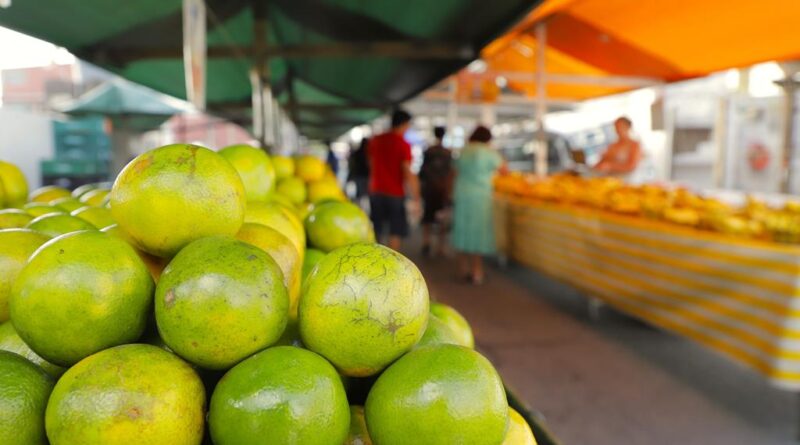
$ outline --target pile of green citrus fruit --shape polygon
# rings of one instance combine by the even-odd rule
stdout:
[[[377,244],[368,217],[360,208],[348,202],[326,164],[316,157],[271,157],[255,147],[239,145],[216,151],[194,145],[178,144],[153,149],[132,160],[111,184],[90,184],[71,191],[51,185],[29,193],[26,180],[17,167],[0,161],[0,336],[0,444],[9,445],[255,445],[430,444],[519,445],[536,443],[526,422],[508,406],[501,379],[488,360],[473,350],[474,340],[468,322],[451,307],[430,302],[427,286],[416,265],[399,253]]]

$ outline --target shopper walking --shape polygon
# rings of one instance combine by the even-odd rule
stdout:
[[[443,254],[446,243],[447,229],[446,224],[441,218],[443,212],[449,204],[452,180],[452,159],[451,152],[443,146],[443,142],[446,131],[444,127],[435,127],[434,132],[436,142],[425,151],[423,162],[419,174],[424,205],[424,209],[421,223],[423,231],[423,240],[422,251],[423,255],[430,255],[434,228],[438,224],[438,238],[436,248],[436,254]]]
[[[410,195],[412,212],[418,213],[420,197],[418,180],[411,170],[412,155],[410,146],[403,137],[411,122],[411,115],[403,110],[396,110],[391,117],[391,128],[388,132],[375,137],[369,143],[368,152],[370,163],[370,197],[371,217],[378,241],[383,241],[384,229],[388,227],[388,246],[395,250],[399,250],[403,239],[408,233],[408,221],[405,203],[406,189]]]
[[[348,182],[353,183],[355,188],[353,200],[363,207],[361,200],[368,195],[369,177],[369,162],[367,154],[369,139],[364,137],[357,148],[350,153],[348,160]]]
[[[459,251],[459,267],[463,278],[475,284],[482,284],[484,280],[483,256],[495,253],[496,248],[493,222],[492,199],[493,188],[492,181],[496,173],[506,171],[506,165],[500,154],[493,150],[489,144],[492,132],[484,126],[478,126],[471,135],[469,142],[455,162],[454,213],[454,223],[452,237],[452,243],[455,249]]]

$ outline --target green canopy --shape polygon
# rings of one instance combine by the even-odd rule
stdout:
[[[206,0],[208,29],[207,100],[209,111],[242,122],[248,121],[252,90],[249,74],[256,61],[265,56],[269,61],[269,78],[273,92],[303,134],[313,138],[331,137],[381,114],[391,106],[408,99],[477,58],[480,49],[540,2],[524,0],[405,0]],[[178,0],[143,0],[119,2],[104,0],[41,0],[12,2],[10,7],[0,10],[0,25],[34,36],[67,48],[79,57],[153,89],[180,98],[186,98],[182,50],[182,2]]]
[[[82,95],[78,98],[58,107],[58,111],[73,115],[100,115],[107,116],[116,121],[124,121],[128,129],[144,131],[155,128],[173,115],[192,110],[191,105],[185,102],[136,84],[120,79],[115,79],[103,83]]]

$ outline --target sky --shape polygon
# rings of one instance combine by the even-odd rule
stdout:
[[[74,62],[74,57],[67,51],[48,43],[5,28],[0,27],[0,70],[7,69],[48,65],[52,63],[61,64],[68,64]]]

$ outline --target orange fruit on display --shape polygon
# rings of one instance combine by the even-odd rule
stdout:
[[[239,144],[226,147],[218,152],[222,157],[229,161],[239,174],[242,180],[245,190],[247,201],[263,201],[267,199],[274,189],[275,183],[275,170],[269,156],[261,149],[245,144]]]
[[[186,144],[172,144],[149,151],[132,160],[120,173],[113,186],[110,199],[112,214],[122,230],[144,251],[162,257],[173,257],[180,249],[194,240],[213,235],[236,235],[243,221],[246,201],[244,186],[238,173],[225,158],[207,148]]]
[[[48,400],[53,387],[53,379],[40,368],[19,355],[6,351],[0,351],[0,414],[0,442],[4,445],[48,445],[45,429],[45,411]]]

